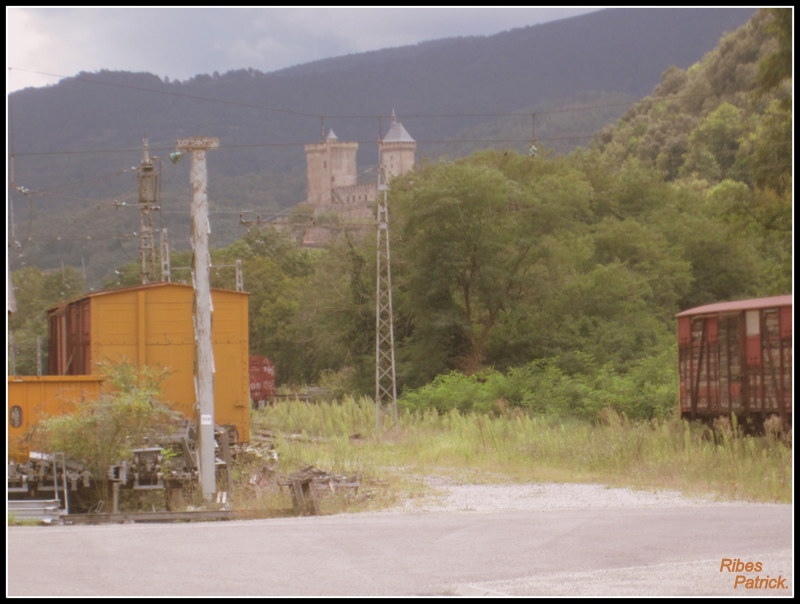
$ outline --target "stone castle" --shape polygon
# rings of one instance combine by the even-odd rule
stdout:
[[[390,128],[379,143],[379,173],[372,172],[372,182],[359,183],[356,158],[358,142],[340,142],[332,129],[321,143],[305,145],[307,161],[307,201],[312,213],[312,225],[305,230],[302,240],[303,245],[311,246],[320,245],[331,239],[337,228],[343,228],[373,225],[376,219],[375,204],[378,194],[378,175],[382,174],[383,182],[388,183],[392,177],[403,175],[413,169],[415,163],[416,143],[399,121],[393,111]]]

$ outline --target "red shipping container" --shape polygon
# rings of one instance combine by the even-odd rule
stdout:
[[[275,368],[273,362],[269,359],[265,357],[257,355],[250,355],[249,360],[250,390],[250,396],[253,405],[260,408],[276,395],[276,389]]]

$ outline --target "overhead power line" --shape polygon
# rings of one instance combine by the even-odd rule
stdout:
[[[184,93],[132,85],[101,81],[90,78],[78,76],[73,76],[9,67],[9,70],[15,70],[106,86],[133,90],[208,102],[224,104],[239,107],[289,114],[321,120],[328,119],[389,119],[392,115],[372,114],[337,114],[313,113],[287,109],[223,99],[217,99]],[[416,119],[425,118],[452,118],[475,117],[487,118],[496,117],[530,117],[531,112],[518,112],[476,112],[422,113],[404,114],[403,117]],[[536,115],[577,111],[582,111],[627,106],[638,103],[640,100],[581,107],[537,111]]]
[[[9,70],[18,70],[88,83],[125,89],[229,105],[233,106],[295,115],[319,120],[324,124],[325,119],[367,119],[381,121],[392,116],[369,114],[318,114],[230,100],[209,98],[197,95],[132,85],[100,81],[86,76],[70,76],[10,67]],[[404,118],[415,119],[528,117],[630,106],[639,102],[635,101],[610,103],[529,112],[494,112],[480,113],[462,112],[440,113],[418,113],[404,114]],[[88,150],[82,149],[35,152],[10,153],[10,157],[28,157],[52,155],[114,153],[138,153],[139,148],[119,148]],[[500,143],[523,144],[530,143],[528,139],[495,138],[497,139],[439,139],[417,140],[417,144],[495,144]],[[295,142],[265,143],[234,145],[221,145],[219,149],[267,148],[301,146],[308,144],[308,140]],[[595,134],[587,134],[536,139],[541,142],[586,139],[592,138]],[[153,151],[173,151],[172,147],[154,147]],[[376,143],[375,139],[367,141],[352,141],[361,144]]]
[[[416,139],[417,144],[460,144],[495,143],[530,144],[530,137],[525,138],[484,138],[444,139]],[[64,150],[44,152],[26,152],[9,154],[9,157],[24,157],[71,154],[101,154],[139,152],[139,149],[131,148],[120,148],[118,149],[77,150]],[[294,142],[270,143],[236,144],[220,145],[219,150],[244,149],[283,147],[301,147],[307,145],[310,141],[298,141]],[[544,137],[536,137],[537,142],[556,142],[574,140],[590,139],[597,135],[597,132],[591,133]],[[358,140],[349,142],[355,142],[361,145],[377,144],[377,140]],[[154,148],[150,148],[157,151],[170,151],[173,149],[168,147]],[[783,146],[782,142],[768,145],[769,146]],[[130,168],[118,173],[130,172]],[[505,114],[520,116],[521,114]],[[566,109],[562,111],[572,111]]]
[[[224,104],[237,107],[262,110],[311,118],[323,122],[327,119],[367,119],[381,121],[391,115],[359,114],[319,114],[223,99],[217,99],[184,93],[132,85],[99,81],[88,77],[74,76],[9,67],[9,69],[106,86],[214,103]],[[414,119],[433,118],[437,119],[448,118],[488,118],[537,116],[632,106],[644,101],[651,97],[647,97],[631,101],[619,102],[527,112],[471,113],[467,112],[441,113],[420,113],[404,114],[404,118]],[[10,156],[26,156],[77,153],[112,153],[138,151],[138,149],[122,149],[58,151],[52,152],[10,153]],[[308,142],[291,142],[287,143],[268,143],[252,145],[227,145],[223,148],[248,148],[304,145]],[[464,141],[442,140],[417,141],[418,143],[431,144],[466,142],[528,142],[503,139],[482,139]],[[705,96],[701,94],[675,94],[658,97],[658,101],[684,99]],[[594,134],[545,139],[539,141],[591,138]],[[376,141],[365,141],[371,143]]]
[[[30,235],[23,238],[18,238],[16,242],[28,242],[33,241],[44,242],[67,241],[84,241],[107,240],[123,239],[138,238],[138,233],[134,232],[132,233],[128,233],[116,235],[93,235],[57,236],[48,235],[42,236],[36,236]]]
[[[526,138],[464,139],[416,139],[417,144],[449,144],[472,143],[516,143],[523,144],[530,143],[530,137]],[[65,150],[42,152],[26,152],[10,154],[14,157],[24,157],[75,154],[98,154],[138,152],[133,148],[120,148],[118,149],[79,150]],[[310,141],[298,141],[296,142],[270,143],[238,144],[220,145],[219,150],[282,147],[301,147],[307,145]],[[558,137],[537,137],[537,141],[556,141],[592,138],[596,133],[580,134]],[[361,140],[359,141],[347,141],[361,144],[376,144],[377,140]],[[158,151],[172,150],[168,148],[152,149]]]

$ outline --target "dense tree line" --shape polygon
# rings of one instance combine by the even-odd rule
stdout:
[[[47,374],[47,310],[62,301],[78,295],[85,290],[85,283],[81,274],[72,267],[64,267],[63,270],[44,272],[34,267],[28,267],[12,273],[12,281],[17,312],[9,315],[7,324],[9,335],[9,372],[21,375],[37,375],[38,371]],[[40,355],[41,363],[37,369],[37,355]]]

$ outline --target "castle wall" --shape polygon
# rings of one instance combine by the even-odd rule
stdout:
[[[355,185],[351,187],[344,187],[336,190],[336,196],[344,202],[340,206],[340,221],[350,223],[375,222],[375,204],[378,192],[376,183],[369,183],[367,184]]]
[[[407,142],[385,142],[380,145],[380,151],[381,163],[386,171],[387,182],[393,177],[405,174],[412,170],[415,164],[415,156],[416,144]]]
[[[329,205],[332,201],[331,195],[334,188],[341,186],[349,186],[357,184],[356,163],[356,155],[359,143],[342,143],[334,141],[327,141],[319,144],[305,145],[307,160],[307,202],[315,207]]]
[[[332,238],[337,230],[357,228],[374,223],[376,218],[375,209],[378,193],[377,182],[358,185],[356,157],[358,143],[339,142],[332,131],[324,142],[304,146],[307,157],[307,203],[314,207],[313,224],[306,229],[302,238],[304,245],[320,245]],[[380,143],[380,164],[384,168],[387,184],[393,177],[406,174],[414,168],[416,144],[398,122],[394,122],[390,132],[396,140],[385,140]]]

